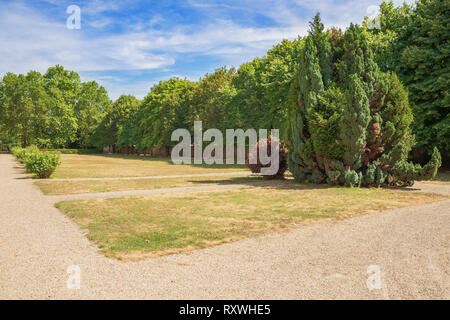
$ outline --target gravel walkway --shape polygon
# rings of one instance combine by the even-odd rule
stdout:
[[[109,181],[120,180],[136,180],[159,179],[177,178],[196,177],[204,177],[227,176],[233,176],[237,175],[248,176],[253,176],[247,171],[241,171],[237,172],[208,173],[198,174],[194,174],[176,175],[154,176],[129,177],[113,177],[107,178],[109,177],[101,178],[77,178],[55,179],[47,180],[49,181],[106,181],[111,180]]]
[[[179,254],[136,262],[123,262],[105,258],[87,239],[77,225],[54,208],[51,199],[46,198],[19,169],[13,169],[15,163],[11,155],[0,155],[0,298],[66,299],[80,298],[89,299],[145,298],[164,299],[227,299],[245,298],[254,299],[294,299],[317,298],[322,299],[345,298],[371,299],[450,298],[449,266],[450,200],[426,205],[391,210],[334,222],[306,225],[287,233],[266,235],[184,254]],[[380,266],[382,285],[380,289],[368,290],[366,284],[368,276],[367,270],[370,265]],[[68,276],[67,270],[70,265],[78,265],[81,271],[81,289],[67,289]],[[449,186],[438,185],[440,192],[448,193]]]
[[[259,181],[255,182],[247,182],[244,184],[234,184],[214,185],[202,186],[186,187],[166,188],[143,190],[137,190],[115,191],[108,192],[88,193],[57,195],[49,195],[44,197],[54,203],[66,200],[82,200],[115,198],[129,196],[143,196],[154,195],[169,194],[182,193],[201,192],[220,191],[233,190],[252,187],[253,186],[264,186],[278,184],[281,182],[273,181]]]

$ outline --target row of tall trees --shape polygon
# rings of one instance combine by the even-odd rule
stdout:
[[[92,142],[99,148],[106,145],[112,146],[114,151],[145,151],[158,148],[167,150],[177,142],[170,141],[171,133],[178,128],[185,128],[193,131],[194,120],[202,120],[204,129],[216,128],[224,132],[228,128],[277,128],[284,136],[289,89],[297,68],[299,55],[303,46],[303,40],[300,38],[293,41],[285,40],[268,51],[267,55],[244,64],[237,70],[233,68],[220,68],[195,82],[184,79],[174,78],[160,82],[152,88],[147,96],[141,102],[130,96],[122,96],[107,109],[106,115],[93,136]]]
[[[73,71],[69,71],[58,65],[48,69],[44,75],[34,71],[29,71],[26,75],[9,73],[4,76],[0,83],[0,139],[4,142],[26,146],[34,144],[47,147],[64,147],[74,145],[81,147],[89,147],[91,137],[104,115],[111,102],[105,89],[94,81],[90,82],[81,82],[78,74]]]
[[[253,128],[280,129],[281,139],[294,138],[287,135],[300,115],[309,131],[302,138],[309,149],[320,155],[333,158],[352,157],[343,151],[345,146],[357,150],[369,142],[380,143],[375,137],[361,137],[364,124],[383,126],[384,149],[389,150],[402,141],[406,149],[423,150],[428,157],[432,155],[434,146],[438,146],[445,156],[450,152],[449,85],[449,1],[421,0],[414,6],[404,5],[396,8],[391,2],[383,2],[380,7],[380,13],[375,22],[367,19],[361,28],[352,25],[345,33],[337,29],[325,30],[318,16],[313,20],[311,34],[291,41],[283,40],[264,55],[242,65],[237,69],[221,68],[195,82],[176,78],[162,81],[150,89],[149,94],[141,101],[132,96],[122,96],[112,104],[105,89],[94,82],[81,82],[78,74],[58,66],[49,68],[45,75],[32,71],[25,75],[5,74],[0,83],[0,140],[25,145],[34,144],[51,147],[94,147],[112,146],[113,150],[144,151],[154,148],[169,148],[174,144],[170,140],[171,132],[178,127],[192,129],[194,120],[202,120],[204,129]],[[362,122],[346,137],[337,135],[343,116],[354,117],[351,121]],[[361,106],[356,117],[353,111],[343,107],[357,104]],[[387,142],[387,136],[392,133],[391,142]]]
[[[6,74],[0,83],[0,141],[26,146],[33,144],[45,147],[98,147],[111,146],[114,150],[143,151],[155,148],[168,148],[174,144],[170,140],[171,132],[177,128],[186,128],[193,129],[193,120],[203,120],[203,128],[217,128],[223,130],[230,128],[279,128],[282,133],[286,119],[287,95],[298,64],[298,57],[304,41],[300,38],[293,41],[286,40],[275,46],[263,57],[244,64],[238,69],[223,67],[195,82],[177,78],[162,81],[150,89],[149,94],[141,101],[130,95],[122,95],[113,104],[108,97],[106,90],[95,82],[81,82],[79,75],[60,66],[50,67],[44,75],[31,70],[27,75]]]
[[[364,25],[369,41],[374,49],[375,59],[382,70],[395,72],[408,91],[414,118],[412,129],[416,137],[415,146],[416,154],[420,157],[432,153],[434,145],[448,158],[450,151],[450,96],[449,92],[450,80],[450,0],[420,0],[414,5],[403,5],[396,8],[393,3],[384,1],[380,7],[380,13],[375,22],[367,18]]]

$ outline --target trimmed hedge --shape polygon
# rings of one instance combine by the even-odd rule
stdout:
[[[41,179],[45,179],[50,177],[51,175],[59,165],[61,161],[59,155],[54,153],[40,151],[37,147],[31,146],[26,148],[14,147],[11,151],[16,158],[25,165],[26,170]]]

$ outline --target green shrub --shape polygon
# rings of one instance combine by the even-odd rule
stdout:
[[[25,162],[25,166],[28,171],[34,174],[39,178],[49,178],[58,166],[60,163],[60,155],[44,152],[36,152],[38,153],[33,153],[26,158]]]
[[[256,153],[252,154],[248,153],[246,158],[246,162],[247,166],[251,171],[253,173],[261,173],[261,168],[267,167],[271,166],[269,164],[263,165],[260,161],[259,156],[259,152],[260,144],[265,143],[267,148],[266,151],[269,157],[271,156],[271,150],[272,136],[267,139],[262,139],[257,142],[256,147]],[[264,175],[263,177],[266,179],[284,179],[284,174],[288,167],[287,161],[287,157],[288,151],[285,146],[284,142],[278,140],[278,146],[277,151],[279,154],[279,167],[277,173],[273,175]],[[256,157],[256,161],[250,161],[255,159],[253,158]],[[255,164],[251,164],[250,162],[256,162]]]
[[[20,152],[22,148],[18,147],[13,147],[11,148],[11,152],[16,158],[18,157],[18,153]]]
[[[39,150],[36,146],[31,146],[26,148],[16,147],[11,148],[12,154],[21,162],[25,165],[26,170],[34,175],[39,178],[49,178],[54,171],[60,163],[60,155],[48,152],[43,152]]]
[[[30,146],[25,148],[17,147],[12,148],[11,151],[13,154],[20,162],[25,163],[28,158],[33,154],[40,152],[38,148],[35,146]]]

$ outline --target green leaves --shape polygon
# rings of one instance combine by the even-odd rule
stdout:
[[[369,36],[371,45],[375,49],[376,60],[383,71],[395,71],[409,92],[409,100],[411,104],[414,116],[412,131],[416,137],[415,153],[422,160],[432,154],[434,146],[439,147],[447,161],[450,150],[450,123],[449,116],[450,100],[449,95],[450,63],[449,59],[450,43],[449,5],[448,1],[434,0],[421,0],[414,6],[404,5],[396,8],[392,2],[383,2],[380,7],[381,30],[365,30]]]
[[[100,149],[104,146],[112,146],[116,149],[125,147],[126,146],[131,147],[136,144],[132,139],[130,130],[125,130],[125,128],[133,128],[134,122],[130,120],[134,117],[141,102],[132,95],[122,95],[112,104],[107,104],[104,112],[104,116],[92,135],[90,137],[90,142]]]
[[[291,90],[291,104],[288,114],[288,127],[287,144],[290,151],[288,155],[289,168],[297,181],[344,185],[350,187],[392,185],[411,185],[415,179],[428,179],[433,177],[441,163],[439,151],[435,150],[432,160],[423,167],[405,161],[414,141],[410,131],[410,125],[413,119],[406,91],[395,74],[381,72],[376,64],[364,29],[352,24],[344,34],[335,30],[325,32],[318,15],[311,24],[311,31],[305,41],[305,46],[301,54],[298,74]]]
[[[234,103],[236,94],[237,93],[232,81],[237,71],[233,68],[228,70],[225,68],[220,68],[213,73],[207,75],[199,81],[198,86],[195,88],[191,104],[191,110],[195,119],[202,120],[204,129],[215,128],[219,129],[224,133],[226,128],[235,128],[240,126],[238,110]],[[190,128],[193,124],[193,120],[189,126]]]
[[[81,83],[77,72],[65,70],[62,66],[57,65],[48,69],[44,76],[37,72],[31,71],[26,75],[16,75],[9,73],[4,76],[0,83],[0,111],[2,115],[0,119],[0,126],[4,140],[12,144],[16,143],[26,146],[33,144],[49,147],[60,147],[74,143],[87,148],[90,137],[100,121],[104,111],[110,102],[105,89],[94,82]]]
[[[299,38],[292,41],[285,40],[268,51],[267,55],[261,58],[257,58],[250,62],[242,64],[233,80],[233,84],[236,89],[236,95],[233,100],[233,105],[237,106],[238,110],[240,127],[246,129],[251,128],[280,129],[281,136],[282,140],[286,131],[286,122],[290,88],[296,76],[296,70],[299,63],[299,55],[304,44],[303,39]]]
[[[26,170],[41,179],[49,178],[61,162],[59,154],[50,153],[41,151],[35,146],[29,146],[31,147],[24,148],[16,147],[11,150],[18,160],[24,163]]]
[[[49,178],[51,175],[60,164],[60,159],[59,155],[41,152],[31,154],[25,163],[26,169],[30,172],[36,175],[38,178],[43,179]]]
[[[97,128],[105,113],[108,109],[111,102],[104,87],[98,85],[95,81],[82,83],[80,88],[74,110],[78,125],[77,132],[77,141],[80,147],[84,148],[88,146],[92,135],[95,129]]]
[[[196,84],[188,80],[182,80],[178,78],[173,78],[166,81],[162,81],[153,87],[140,106],[136,114],[134,129],[135,144],[139,150],[149,150],[155,147],[164,147],[168,148],[176,143],[170,140],[173,131],[178,128],[189,128],[193,125],[192,112],[190,111],[192,98]]]
[[[363,83],[356,74],[351,74],[348,84],[346,84],[347,89],[346,94],[347,98],[347,102],[344,107],[342,117],[340,123],[340,135],[344,151],[343,158],[344,164],[354,170],[360,169],[362,165],[361,156],[364,150],[364,146],[366,145],[366,130],[371,119],[369,105],[369,99],[365,93]]]

